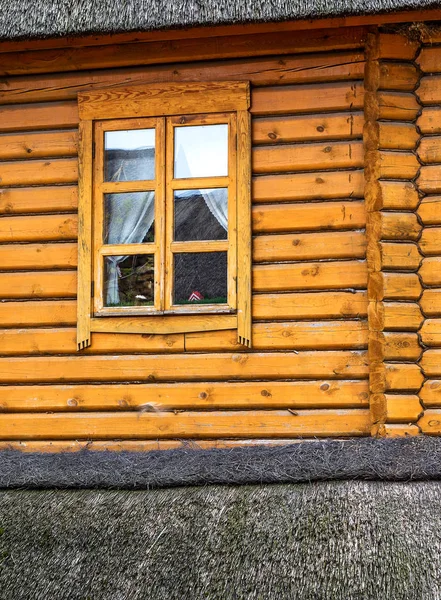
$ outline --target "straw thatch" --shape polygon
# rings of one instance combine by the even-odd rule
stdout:
[[[431,0],[336,0],[332,2],[325,0],[252,0],[219,0],[215,2],[208,0],[125,0],[124,2],[112,0],[33,0],[0,0],[0,39],[31,38],[118,32],[222,24],[289,20],[378,13],[416,9],[439,8],[441,3]]]

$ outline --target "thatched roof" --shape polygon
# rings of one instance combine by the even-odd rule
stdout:
[[[100,0],[0,0],[0,39],[13,39],[79,35],[95,33],[111,33],[131,31],[141,31],[168,28],[240,23],[309,19],[347,15],[369,14],[427,8],[439,8],[441,3],[430,0],[336,0],[332,2],[328,0],[219,0],[215,2],[207,0],[109,0],[105,2]]]
[[[255,486],[214,486],[143,491],[119,491],[105,490],[37,491],[13,490],[0,492],[0,599],[5,600],[380,600],[437,600],[441,593],[441,482],[407,483],[365,482],[357,481]]]

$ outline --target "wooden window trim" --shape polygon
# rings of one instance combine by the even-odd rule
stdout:
[[[83,92],[78,95],[80,120],[79,131],[79,184],[78,303],[77,348],[81,350],[91,346],[91,332],[163,334],[232,329],[237,328],[239,342],[251,347],[251,148],[250,95],[248,82],[216,82],[212,83],[157,84],[110,90]],[[235,115],[230,121],[231,130],[229,153],[237,153],[233,169],[223,183],[236,187],[236,223],[230,224],[234,230],[237,225],[236,243],[231,243],[233,236],[229,234],[228,248],[229,260],[228,268],[229,278],[237,278],[237,285],[229,285],[228,305],[237,307],[236,313],[231,315],[231,308],[219,307],[209,311],[203,307],[191,307],[191,315],[183,308],[170,314],[138,315],[134,314],[95,316],[91,290],[93,278],[94,261],[99,254],[93,242],[93,201],[95,180],[93,172],[93,157],[94,131],[98,121],[128,119],[157,119],[161,117],[185,116],[207,115],[207,122],[217,119],[214,114],[229,113]],[[174,189],[183,189],[189,183],[184,180],[174,180],[174,184],[169,190],[165,189],[165,171],[160,184],[156,170],[156,192],[170,195]],[[128,190],[127,182],[113,183],[109,185],[102,184],[98,193]],[[190,187],[197,187],[198,180],[192,178]],[[206,188],[209,178],[199,180]],[[157,247],[158,256],[164,256],[165,252]],[[106,129],[119,126],[108,123]],[[130,183],[130,191],[134,191],[134,186]],[[220,177],[215,185],[220,186]],[[171,168],[170,159],[166,164]],[[159,239],[154,244],[162,243]]]

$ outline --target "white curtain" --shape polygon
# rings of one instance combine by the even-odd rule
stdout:
[[[106,244],[126,244],[141,243],[152,225],[154,218],[154,192],[139,193],[113,194],[108,196],[106,201],[107,219],[107,233]],[[120,300],[118,280],[120,273],[119,264],[125,260],[128,256],[110,256],[107,262],[107,282],[106,305],[118,305]]]
[[[206,204],[212,214],[223,228],[226,232],[228,229],[228,197],[227,190],[220,188],[221,189],[200,190]]]

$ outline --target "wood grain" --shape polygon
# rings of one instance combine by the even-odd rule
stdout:
[[[441,289],[424,289],[421,298],[420,303],[422,309],[427,316],[441,316]]]
[[[6,186],[19,186],[55,184],[69,184],[77,182],[78,178],[78,167],[76,159],[61,159],[51,160],[49,159],[44,161],[39,160],[8,162],[0,162],[0,184]]]
[[[338,318],[363,318],[367,316],[367,297],[365,292],[325,292],[319,293],[313,292],[307,293],[292,293],[258,294],[254,295],[252,304],[254,319],[265,320],[288,319],[312,319],[316,320]]]
[[[75,268],[77,264],[77,244],[65,243],[67,244],[22,244],[18,245],[6,244],[0,245],[0,263],[2,271],[15,270],[66,269]]]
[[[426,225],[441,225],[441,196],[430,196],[422,199],[422,200],[418,209],[418,214],[422,222]]]
[[[72,131],[17,134],[6,135],[0,136],[0,160],[20,160],[32,158],[75,157],[77,152],[78,137],[76,131]]]
[[[76,272],[68,271],[38,271],[34,272],[0,273],[0,298],[27,298],[31,299],[38,298],[72,298],[76,297],[76,283],[77,281]]]
[[[0,131],[4,132],[21,131],[32,131],[46,129],[60,129],[73,128],[78,126],[79,119],[77,101],[70,101],[68,102],[59,102],[35,104],[19,104],[12,106],[0,106]]]
[[[0,189],[0,214],[44,213],[57,212],[71,212],[76,211],[78,203],[76,186],[44,186],[46,187],[14,188]]]
[[[77,215],[67,214],[61,215],[21,216],[4,217],[0,219],[0,242],[8,243],[17,242],[28,242],[61,241],[76,240],[77,234]]]

